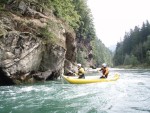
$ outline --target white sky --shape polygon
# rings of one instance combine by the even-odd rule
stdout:
[[[119,43],[122,38],[122,41],[125,34],[125,32],[129,32],[131,30],[129,29],[134,29],[135,26],[137,26],[141,27],[142,23],[147,21],[145,20],[148,20],[150,23],[150,0],[88,0],[88,5],[91,10],[94,20],[95,30],[96,28],[96,33],[99,39],[104,43],[106,47],[109,47],[116,44],[118,41]]]

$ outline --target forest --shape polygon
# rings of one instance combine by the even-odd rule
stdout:
[[[126,65],[134,66],[134,67],[142,65],[145,66],[149,66],[150,64],[150,25],[148,21],[145,22],[144,21],[141,27],[137,26],[136,25],[134,29],[130,29],[130,32],[127,32],[125,33],[123,41],[117,43],[117,45],[113,60],[115,66]]]

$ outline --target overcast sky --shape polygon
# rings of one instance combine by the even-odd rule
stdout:
[[[107,47],[114,45],[121,40],[122,40],[125,34],[125,32],[129,32],[131,30],[129,29],[134,29],[135,26],[137,26],[141,27],[142,23],[147,21],[145,20],[148,20],[150,23],[150,0],[88,0],[88,5],[91,10],[94,20],[93,19],[97,35],[105,45]]]

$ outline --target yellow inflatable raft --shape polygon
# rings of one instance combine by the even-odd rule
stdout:
[[[115,74],[113,77],[100,79],[99,77],[92,77],[86,76],[85,79],[78,79],[77,75],[76,77],[74,77],[62,75],[63,79],[68,82],[72,84],[86,84],[91,83],[104,82],[110,82],[115,81],[119,79],[119,74]]]

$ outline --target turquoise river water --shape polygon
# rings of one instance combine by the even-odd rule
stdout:
[[[71,84],[67,84],[61,79],[58,80],[35,84],[14,86],[0,86],[0,113],[150,113],[150,70],[138,70],[114,69],[110,69],[110,76],[117,72],[120,73],[120,79],[115,82],[103,83],[81,84],[83,85]],[[99,73],[92,73],[90,74],[86,74],[86,76],[90,76],[95,75],[99,76]]]

